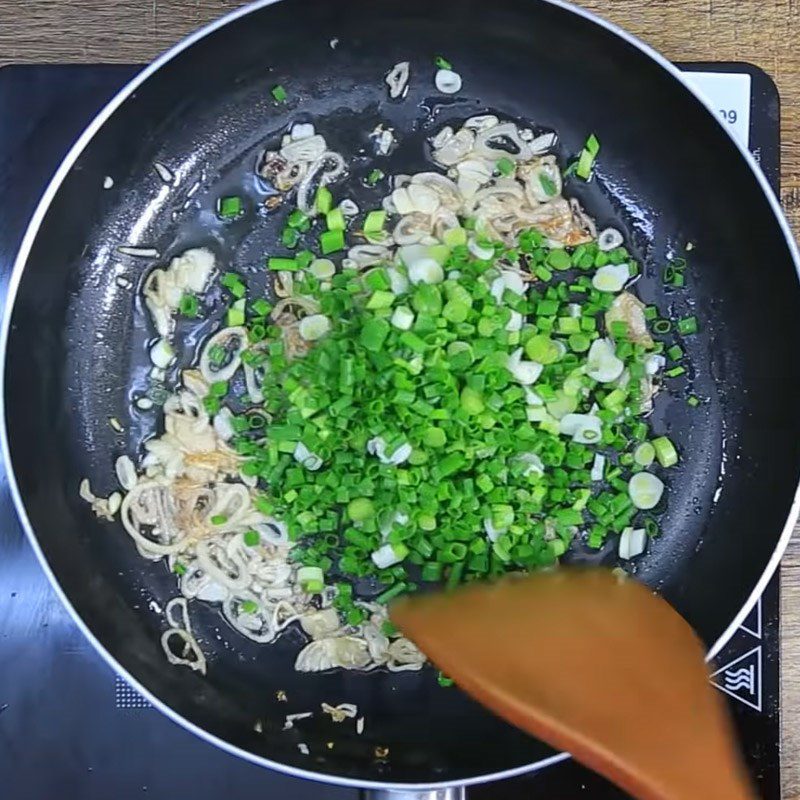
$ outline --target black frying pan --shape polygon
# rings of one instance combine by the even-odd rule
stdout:
[[[597,134],[603,146],[594,182],[568,186],[600,224],[621,225],[647,269],[639,293],[679,314],[696,313],[702,332],[684,343],[691,357],[693,391],[706,400],[697,410],[686,407],[679,380],[657,400],[656,429],[668,432],[683,452],[682,465],[671,472],[663,535],[639,564],[638,575],[666,595],[716,653],[771,575],[792,528],[800,462],[798,319],[800,315],[796,252],[778,205],[759,173],[666,63],[630,38],[571,7],[533,0],[405,0],[401,3],[304,1],[259,4],[177,47],[121,93],[76,145],[45,196],[24,242],[11,286],[12,309],[6,327],[5,442],[21,515],[52,579],[102,653],[164,710],[194,731],[254,761],[341,782],[426,785],[480,780],[529,768],[554,757],[553,752],[484,712],[456,690],[441,690],[431,673],[297,675],[291,667],[300,639],[292,632],[273,647],[258,647],[228,629],[214,609],[201,606],[191,611],[210,658],[208,678],[168,666],[158,642],[164,619],[148,603],[163,605],[176,591],[165,566],[142,561],[120,527],[98,523],[77,494],[78,482],[88,475],[99,494],[113,490],[112,463],[154,430],[154,416],[130,408],[133,391],[143,389],[148,331],[119,276],[138,284],[153,263],[115,253],[118,244],[155,246],[166,260],[191,245],[208,245],[236,269],[257,266],[275,241],[276,228],[264,223],[219,227],[210,212],[215,198],[230,187],[254,196],[252,170],[259,151],[292,121],[312,120],[337,150],[353,155],[379,120],[398,129],[403,143],[384,168],[387,173],[419,171],[431,116],[435,127],[489,108],[559,130],[561,158],[576,153],[590,131]],[[284,713],[318,709],[321,701],[357,703],[367,720],[364,735],[319,719],[282,733]],[[693,241],[688,292],[665,295],[658,276],[668,252]],[[463,93],[445,100],[434,92],[432,58],[442,52],[464,76]],[[403,103],[388,103],[382,75],[400,59],[412,61],[411,93]],[[152,167],[154,160],[168,165],[179,177],[177,188],[166,188]],[[278,108],[268,92],[278,82],[287,88],[290,102]],[[118,417],[127,432],[117,435],[107,421]],[[387,761],[375,759],[375,746],[390,748]],[[183,211],[188,191],[199,180],[200,188]],[[597,680],[589,666],[576,680]],[[282,688],[290,703],[275,700]],[[302,740],[312,755],[297,751]]]

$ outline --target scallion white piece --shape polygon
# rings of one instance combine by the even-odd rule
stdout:
[[[649,467],[653,462],[655,458],[655,448],[650,442],[642,442],[635,450],[633,456],[635,463],[643,467]]]
[[[636,508],[647,510],[654,508],[660,501],[665,488],[663,482],[656,476],[647,472],[641,472],[632,476],[628,484],[628,490],[630,498]]]
[[[151,348],[149,353],[152,364],[159,369],[165,369],[171,364],[175,357],[174,349],[166,339],[159,338]]]
[[[302,442],[298,442],[295,447],[293,454],[295,460],[304,467],[310,471],[315,471],[321,468],[323,461],[320,457],[308,449]]]
[[[413,448],[409,443],[404,443],[399,446],[390,454],[387,453],[387,445],[385,441],[382,437],[375,437],[367,442],[367,451],[371,454],[376,456],[382,463],[397,466],[407,461],[411,455]]]
[[[408,548],[402,544],[392,544],[388,543],[383,545],[375,551],[371,553],[371,558],[374,564],[380,569],[385,569],[399,563],[405,559],[409,552]]]
[[[601,420],[596,416],[589,414],[580,414],[570,413],[564,415],[559,422],[559,430],[561,434],[569,436],[577,443],[588,444],[594,444],[599,442],[601,438],[602,426]]]
[[[299,321],[298,331],[301,337],[306,341],[315,341],[326,335],[331,330],[331,322],[325,315],[319,314],[314,314],[303,318]]]
[[[518,382],[524,386],[533,384],[539,377],[543,370],[543,365],[537,362],[533,361],[522,360],[523,348],[517,348],[508,359],[507,368]]]
[[[408,278],[412,284],[426,283],[427,284],[437,284],[443,282],[444,278],[444,272],[441,265],[433,258],[429,257],[423,257],[407,265],[408,271]]]
[[[305,588],[309,585],[324,584],[324,574],[321,568],[311,566],[313,567],[302,567],[297,570],[297,580],[301,587]]]
[[[476,239],[470,238],[467,243],[467,247],[470,253],[476,258],[480,260],[490,260],[494,255],[494,248],[487,246],[483,246],[478,243]],[[505,287],[501,276],[494,282],[501,287],[500,292],[500,296],[502,296],[502,291]],[[495,284],[493,284],[493,294],[495,294]]]
[[[412,310],[406,306],[398,306],[394,311],[391,318],[391,324],[395,327],[401,330],[410,330],[415,320],[415,316]]]
[[[606,293],[616,293],[622,291],[625,285],[630,278],[630,270],[627,264],[623,263],[618,265],[609,264],[599,268],[592,279],[592,286],[599,291]]]
[[[587,363],[587,375],[600,383],[609,383],[618,379],[624,370],[624,362],[616,356],[614,347],[607,339],[598,339],[593,342],[589,351]]]
[[[460,91],[462,87],[462,77],[456,72],[449,69],[438,69],[435,78],[435,83],[437,90],[445,94],[454,94]]]
[[[335,273],[335,263],[329,259],[323,258],[313,260],[309,267],[309,271],[316,279],[323,280],[333,277]]]
[[[603,478],[606,461],[606,457],[599,453],[595,454],[593,465],[591,469],[590,476],[592,481],[601,481]]]
[[[636,529],[629,527],[624,529],[620,537],[618,551],[619,557],[625,560],[629,560],[640,555],[645,551],[646,547],[647,538],[645,529]]]

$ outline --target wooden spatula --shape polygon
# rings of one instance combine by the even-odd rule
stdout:
[[[701,644],[686,622],[669,605],[635,580],[619,578],[608,571],[564,568],[560,571],[472,586],[459,591],[400,600],[389,610],[392,619],[428,656],[466,692],[512,724],[564,751],[641,800],[751,800],[755,797],[738,754],[724,704],[709,682]]]

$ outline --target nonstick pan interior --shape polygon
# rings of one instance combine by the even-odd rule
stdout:
[[[380,121],[396,129],[401,146],[380,166],[388,174],[422,170],[426,137],[446,123],[489,109],[559,131],[561,159],[575,154],[592,131],[603,144],[594,182],[567,186],[599,223],[619,226],[646,267],[638,293],[679,316],[696,313],[702,332],[683,343],[691,359],[691,391],[704,399],[699,409],[686,406],[686,380],[673,380],[656,403],[655,429],[673,437],[684,459],[668,476],[669,501],[661,535],[638,566],[638,576],[666,594],[710,645],[721,636],[762,575],[787,521],[798,478],[800,438],[792,401],[800,387],[796,326],[800,304],[795,266],[781,227],[751,169],[714,119],[682,85],[635,46],[579,15],[550,3],[515,0],[387,4],[284,1],[243,16],[183,51],[142,84],[102,126],[56,191],[27,258],[11,320],[5,380],[9,448],[25,511],[45,557],[69,601],[100,643],[145,689],[191,723],[256,757],[341,779],[423,784],[471,779],[523,767],[551,756],[552,751],[493,718],[455,690],[440,689],[433,673],[297,675],[291,666],[302,639],[290,631],[276,646],[258,647],[229,629],[215,609],[193,603],[192,618],[210,662],[207,679],[167,665],[157,639],[165,626],[161,610],[176,588],[164,565],[141,560],[120,525],[100,524],[77,496],[78,483],[86,475],[99,495],[114,490],[113,461],[123,452],[136,456],[143,439],[157,430],[155,414],[132,409],[131,398],[145,389],[146,344],[152,333],[133,298],[153,262],[117,253],[119,244],[155,247],[165,261],[190,246],[210,246],[226,266],[247,272],[251,286],[264,281],[264,256],[275,251],[278,222],[255,217],[223,227],[212,212],[217,197],[233,189],[253,203],[260,197],[252,173],[258,153],[296,121],[311,121],[347,158],[369,150],[367,135]],[[318,710],[322,702],[355,702],[366,721],[364,734],[321,715],[282,732],[284,714]],[[660,267],[692,241],[687,292],[669,293],[661,286]],[[462,93],[444,100],[433,88],[433,58],[444,54],[465,79]],[[411,61],[410,93],[402,103],[388,102],[383,75],[401,59]],[[269,92],[276,83],[287,87],[288,103],[277,106]],[[164,163],[178,178],[167,186],[152,166]],[[357,160],[352,185],[375,165]],[[589,666],[575,680],[604,681]],[[559,609],[531,609],[531,636],[538,616]],[[119,435],[108,423],[114,416],[126,429]],[[196,343],[209,327],[192,332]]]

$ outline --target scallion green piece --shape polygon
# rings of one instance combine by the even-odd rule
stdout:
[[[253,547],[259,545],[261,540],[260,534],[254,530],[247,530],[243,535],[243,541],[245,545],[249,547]]]
[[[268,269],[272,271],[295,271],[299,269],[299,267],[295,259],[282,257],[270,257],[267,263]]]
[[[552,179],[548,175],[541,173],[539,177],[540,184],[545,194],[551,197],[556,195],[558,190],[556,185]]]
[[[318,213],[326,215],[333,209],[333,198],[329,189],[324,186],[320,186],[317,190],[315,197],[315,207]]]
[[[345,238],[343,230],[328,230],[320,235],[319,239],[321,251],[323,255],[328,255],[343,250],[345,246]]]
[[[661,466],[666,468],[673,466],[678,463],[678,453],[672,441],[667,436],[662,436],[653,440],[652,444],[655,451],[655,456]]]
[[[365,234],[374,234],[382,231],[384,226],[387,215],[385,211],[381,210],[379,211],[372,211],[368,213],[364,223],[363,229]]]
[[[346,221],[343,213],[339,208],[335,208],[326,213],[326,225],[329,231],[344,231],[346,227]]]
[[[579,177],[585,180],[589,179],[591,175],[593,164],[601,146],[593,133],[587,140],[581,153],[575,169],[575,174]]]
[[[295,228],[287,227],[282,231],[281,238],[281,242],[286,248],[292,249],[296,247],[299,242],[300,234]]]
[[[386,604],[405,592],[408,588],[407,583],[402,581],[397,583],[387,590],[380,594],[375,598],[375,602],[382,604]]]
[[[495,167],[500,174],[504,176],[511,176],[515,171],[515,165],[514,161],[507,157],[502,157],[496,162]]]
[[[227,310],[226,320],[228,327],[237,327],[245,325],[245,299],[239,299]]]
[[[221,197],[218,201],[217,208],[217,212],[220,217],[224,219],[230,219],[238,217],[243,211],[243,204],[241,198],[237,196]]]
[[[180,300],[179,312],[183,317],[193,318],[197,317],[199,312],[199,302],[197,296],[190,294],[183,294]]]
[[[287,93],[285,89],[282,85],[278,84],[271,89],[271,93],[276,102],[281,103],[285,102],[287,98]]]
[[[310,221],[306,215],[298,209],[296,209],[291,212],[287,218],[287,225],[292,228],[302,231],[308,229]]]

